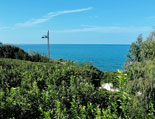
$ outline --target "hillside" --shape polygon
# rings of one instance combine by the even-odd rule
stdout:
[[[88,102],[97,105],[102,105],[107,108],[109,99],[108,100],[109,92],[103,91],[106,93],[96,91],[100,84],[101,76],[101,72],[86,64],[80,65],[75,65],[71,62],[68,62],[62,65],[62,64],[45,63],[28,61],[13,59],[6,59],[0,58],[0,75],[1,99],[0,97],[1,103],[0,110],[1,114],[1,118],[13,116],[17,118],[24,118],[33,117],[35,118],[43,116],[43,113],[38,109],[42,108],[45,112],[50,110],[56,111],[56,109],[60,107],[56,107],[58,102],[61,103],[61,107],[67,108],[66,113],[72,114],[72,105],[71,105],[73,101],[78,100],[77,105],[86,106]],[[101,103],[100,101],[104,101]],[[62,109],[59,113],[61,113]],[[57,112],[52,112],[55,113]]]

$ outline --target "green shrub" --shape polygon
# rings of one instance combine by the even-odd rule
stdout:
[[[43,56],[38,53],[33,53],[29,54],[23,50],[16,46],[8,45],[4,45],[0,46],[0,58],[8,58],[15,59],[26,60],[34,62],[54,62],[53,60]]]

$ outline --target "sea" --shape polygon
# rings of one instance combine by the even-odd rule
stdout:
[[[127,60],[126,56],[130,47],[130,45],[125,45],[107,44],[51,44],[50,47],[50,58],[55,59],[60,59],[71,60],[78,63],[86,62],[87,63],[92,64],[97,68],[102,71],[116,71],[119,69],[123,70],[123,66],[126,60]],[[47,45],[45,44],[19,44],[15,46],[17,46],[30,53],[35,52],[39,53],[43,55],[47,55]]]

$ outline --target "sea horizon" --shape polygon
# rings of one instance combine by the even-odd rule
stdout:
[[[69,44],[71,43],[67,44],[63,44],[65,43],[59,44],[55,43],[55,44],[50,43],[50,45],[132,45],[130,44],[109,44],[111,43],[107,44],[79,44],[81,43],[77,44]],[[47,43],[4,43],[6,44],[10,45],[8,44],[13,45],[47,45]]]
[[[103,71],[117,71],[117,69],[123,69],[123,66],[126,60],[126,56],[130,47],[130,45],[124,44],[125,45],[121,44],[50,44],[50,58],[55,59],[60,59],[71,60],[75,62],[81,62],[79,63],[85,62],[93,64],[96,67],[100,70]],[[39,54],[46,55],[47,53],[47,44],[14,44],[14,45],[19,47],[29,53],[34,52],[41,53]]]

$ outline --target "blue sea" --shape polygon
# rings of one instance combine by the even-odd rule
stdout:
[[[53,44],[51,45],[50,46],[50,57],[54,59],[61,59],[71,60],[77,62],[84,62],[91,63],[96,67],[102,71],[115,71],[118,69],[122,69],[123,66],[126,60],[126,56],[130,47],[130,45],[111,45],[85,44]],[[47,54],[47,45],[45,44],[21,44],[17,46],[23,49],[27,52],[38,52],[42,54]]]

